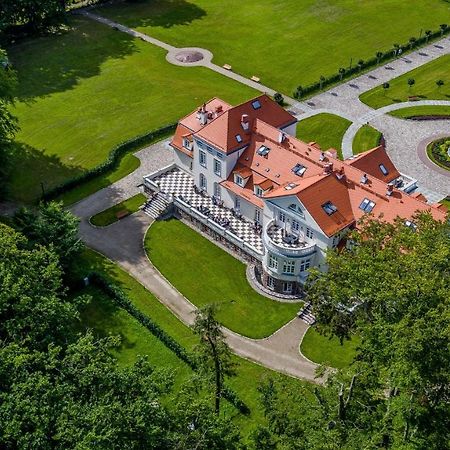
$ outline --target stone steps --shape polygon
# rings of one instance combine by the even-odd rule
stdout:
[[[149,216],[155,220],[159,218],[166,210],[169,204],[167,200],[158,192],[157,194],[147,201],[142,210]]]
[[[311,326],[315,324],[316,322],[315,316],[312,314],[311,309],[311,304],[307,303],[303,309],[298,313],[298,317],[306,323]]]

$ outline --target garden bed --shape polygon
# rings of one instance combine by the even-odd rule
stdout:
[[[450,137],[446,137],[435,141],[431,143],[427,146],[427,155],[430,160],[434,163],[440,167],[450,171],[450,154],[449,156],[450,148]]]

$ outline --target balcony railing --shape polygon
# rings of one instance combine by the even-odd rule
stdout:
[[[316,243],[305,242],[303,235],[299,234],[296,242],[294,240],[290,243],[285,242],[279,237],[284,234],[282,229],[276,225],[275,220],[271,220],[264,229],[263,236],[263,242],[266,248],[267,248],[272,252],[284,256],[290,256],[294,257],[305,256],[314,253],[316,249]]]

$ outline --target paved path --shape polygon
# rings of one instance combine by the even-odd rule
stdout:
[[[128,217],[106,228],[92,227],[88,221],[91,216],[131,196],[140,191],[138,185],[142,183],[142,176],[172,163],[172,154],[167,146],[167,141],[162,141],[136,153],[143,165],[133,173],[72,206],[71,211],[81,219],[80,228],[80,235],[87,245],[103,254],[118,264],[150,291],[182,321],[188,325],[193,323],[195,306],[168,283],[150,263],[143,248],[143,241],[145,234],[152,221],[148,216],[141,212]],[[301,319],[295,318],[268,338],[255,340],[242,336],[224,328],[227,341],[234,353],[271,369],[292,376],[316,382],[315,375],[316,365],[299,354],[299,344],[308,327]]]

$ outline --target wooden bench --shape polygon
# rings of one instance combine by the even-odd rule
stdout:
[[[119,220],[129,215],[129,211],[125,210],[121,210],[116,213],[116,218]]]
[[[417,96],[409,96],[408,99],[408,101],[415,101],[419,100],[419,97]]]
[[[232,66],[228,64],[224,64],[223,67],[224,69],[232,71],[230,70],[232,70]]]
[[[258,83],[260,82],[260,78],[254,75],[254,76],[251,77],[251,80]]]

